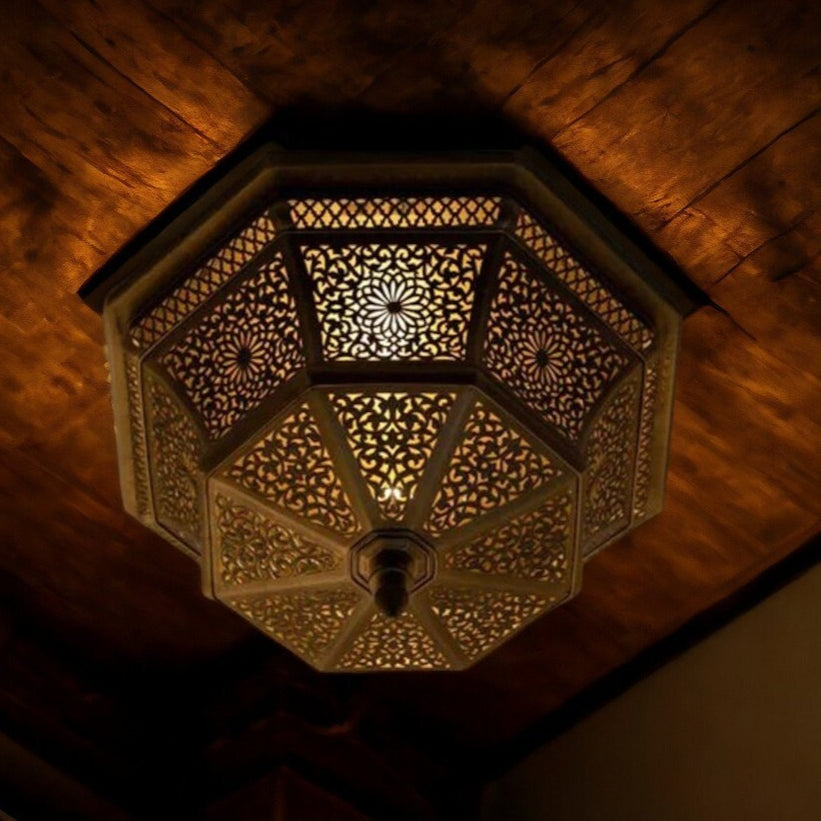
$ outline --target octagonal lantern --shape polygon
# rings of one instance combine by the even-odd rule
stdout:
[[[104,314],[124,503],[128,511],[201,564],[205,590],[318,669],[343,671],[458,669],[471,664],[534,619],[572,597],[580,589],[583,561],[661,509],[680,298],[662,272],[553,169],[527,151],[434,158],[288,154],[268,145],[189,201],[148,239],[114,259],[106,272]]]

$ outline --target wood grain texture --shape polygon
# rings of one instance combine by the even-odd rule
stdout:
[[[172,811],[252,807],[263,776],[289,762],[302,780],[371,816],[468,818],[472,799],[452,781],[537,720],[772,565],[821,531],[821,222],[820,7],[814,3],[720,0],[517,3],[474,0],[450,3],[266,2],[259,0],[40,0],[40,4],[7,3],[0,40],[0,473],[0,729],[99,794],[141,817],[162,790],[175,796]],[[200,594],[196,567],[121,512],[100,322],[74,295],[92,271],[265,119],[299,115],[338,114],[325,138],[329,147],[360,114],[403,115],[448,114],[448,128],[494,115],[540,144],[551,145],[644,230],[716,303],[687,319],[683,340],[665,510],[659,517],[588,563],[582,594],[464,674],[350,677],[318,675]]]

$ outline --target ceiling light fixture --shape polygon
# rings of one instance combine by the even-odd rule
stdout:
[[[459,669],[471,664],[534,619],[578,593],[584,560],[661,509],[675,358],[683,297],[660,269],[554,169],[529,151],[434,157],[325,156],[289,154],[267,146],[226,174],[146,241],[116,257],[86,293],[103,308],[124,501],[129,512],[201,564],[205,590],[320,670]]]

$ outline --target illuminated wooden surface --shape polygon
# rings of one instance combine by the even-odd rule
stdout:
[[[400,783],[414,797],[446,772],[450,756],[505,740],[807,541],[821,529],[821,309],[820,305],[821,77],[818,53],[821,14],[815,4],[749,2],[622,3],[603,11],[598,3],[554,3],[525,11],[516,3],[394,4],[390,9],[344,12],[344,4],[312,3],[271,12],[267,3],[46,1],[42,4],[8,4],[0,37],[0,265],[5,278],[0,301],[0,562],[3,617],[0,716],[9,733],[108,792],[128,796],[150,766],[144,755],[167,736],[166,751],[205,749],[206,768],[235,760],[225,788],[243,781],[241,763],[262,760],[276,747],[294,750],[366,792],[380,779],[351,771],[351,750],[384,749],[382,783]],[[127,518],[120,506],[100,322],[74,294],[90,273],[251,130],[279,111],[323,106],[401,113],[499,113],[533,139],[551,143],[676,261],[721,307],[703,309],[685,322],[666,509],[663,515],[588,564],[583,593],[466,674],[347,680],[317,677],[273,645],[260,649],[242,621],[200,596],[196,567]],[[336,710],[347,716],[330,741],[309,727]],[[219,670],[220,685],[189,695],[202,670]]]

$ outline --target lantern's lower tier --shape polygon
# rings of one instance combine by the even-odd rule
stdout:
[[[629,527],[641,502],[637,468],[644,457],[640,440],[644,370],[638,367],[616,384],[594,415],[584,450],[585,468],[580,470],[477,387],[460,385],[325,387],[305,390],[238,447],[204,471],[202,441],[183,401],[148,371],[140,384],[146,428],[148,488],[161,532],[201,554],[207,592],[321,670],[459,669],[475,661],[538,616],[565,601],[579,590],[583,559]],[[384,583],[401,581],[408,600],[386,605],[377,587],[381,573]]]

